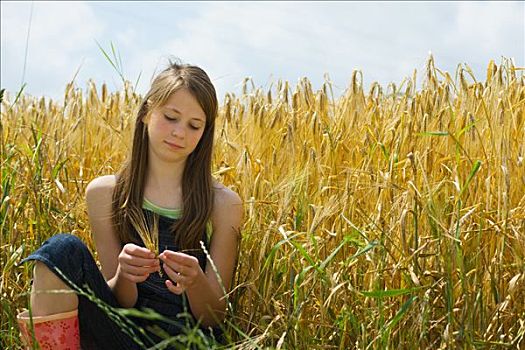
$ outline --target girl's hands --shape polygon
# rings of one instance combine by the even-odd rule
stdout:
[[[185,290],[190,289],[194,286],[201,280],[205,278],[205,274],[202,270],[196,257],[179,252],[175,252],[168,250],[166,250],[159,255],[159,259],[163,261],[163,267],[168,276],[172,280],[166,280],[165,284],[171,292],[179,295],[183,293]]]
[[[123,278],[134,283],[139,283],[144,281],[148,278],[149,274],[160,270],[160,263],[158,259],[156,259],[154,253],[143,247],[128,242],[122,249],[118,257],[118,264],[117,273]]]

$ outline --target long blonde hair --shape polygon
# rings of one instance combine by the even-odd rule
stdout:
[[[186,88],[197,100],[206,115],[206,121],[202,137],[193,152],[188,156],[182,178],[183,212],[182,217],[174,223],[171,229],[174,234],[175,242],[179,249],[200,249],[199,242],[206,229],[206,225],[211,216],[213,201],[213,181],[211,173],[211,164],[215,123],[218,107],[218,103],[215,89],[205,71],[198,67],[170,62],[169,67],[157,75],[153,81],[150,89],[142,101],[136,117],[131,153],[117,174],[117,180],[113,195],[112,209],[114,226],[122,244],[136,241],[132,235],[133,229],[128,213],[141,211],[144,197],[144,189],[148,158],[148,136],[146,127],[142,120],[155,108],[164,105],[173,93],[182,88]]]

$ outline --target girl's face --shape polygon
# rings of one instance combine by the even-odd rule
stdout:
[[[206,116],[195,97],[185,88],[181,88],[172,94],[164,105],[153,109],[151,112],[144,120],[147,125],[147,129],[149,140],[150,160],[152,156],[163,161],[170,162],[184,161],[194,150],[203,134],[206,122]]]

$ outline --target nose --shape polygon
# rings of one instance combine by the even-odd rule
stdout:
[[[172,135],[173,136],[177,138],[184,139],[185,134],[184,127],[180,125],[174,125],[171,133]]]

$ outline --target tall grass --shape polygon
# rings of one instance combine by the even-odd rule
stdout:
[[[525,344],[525,165],[525,80],[522,70],[504,58],[499,66],[490,61],[484,81],[478,81],[467,66],[459,65],[455,75],[440,71],[429,57],[423,86],[416,87],[416,75],[386,88],[373,83],[369,91],[364,91],[361,72],[354,72],[345,94],[335,100],[328,80],[316,91],[305,77],[294,87],[282,80],[269,90],[256,89],[247,79],[242,95],[227,94],[223,100],[217,125],[214,163],[215,177],[241,194],[246,212],[235,287],[230,296],[231,308],[227,323],[231,347],[246,348],[422,349],[455,348],[523,348]],[[17,100],[4,95],[1,118],[1,182],[2,348],[20,347],[14,314],[26,305],[31,276],[28,267],[15,264],[55,232],[73,232],[93,247],[83,199],[84,187],[93,177],[115,172],[127,152],[134,115],[140,99],[129,84],[114,94],[90,81],[85,91],[68,84],[63,103],[21,94]]]

